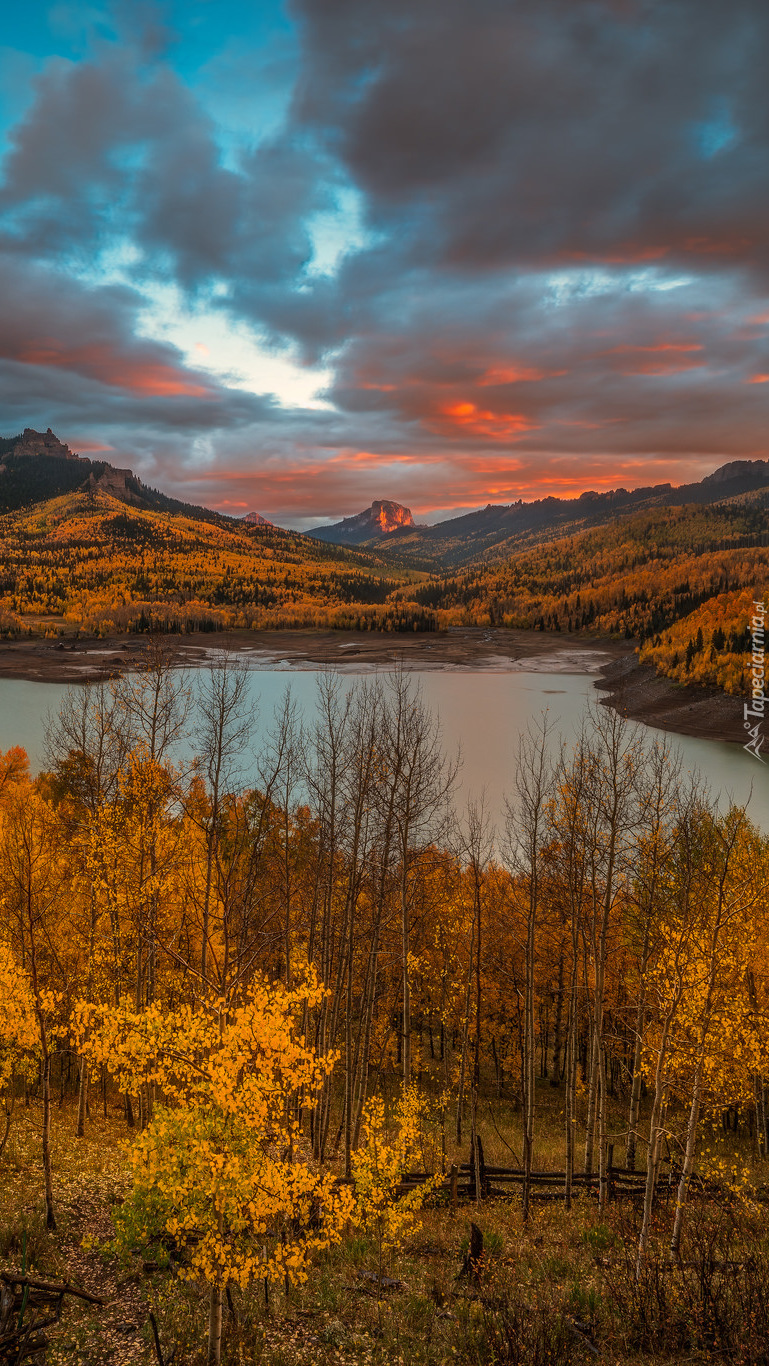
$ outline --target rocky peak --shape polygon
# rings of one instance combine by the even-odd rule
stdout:
[[[725,483],[737,479],[769,479],[769,461],[758,459],[754,461],[746,460],[732,461],[702,479],[703,484]]]
[[[371,522],[377,524],[381,534],[386,534],[395,530],[400,527],[413,527],[414,523],[411,510],[395,502],[388,500],[377,500],[372,503],[368,513]]]
[[[30,428],[25,428],[21,438],[14,447],[12,453],[17,456],[31,456],[40,455],[51,456],[72,461],[81,460],[80,456],[72,452],[70,448],[59,440],[49,427],[44,434]]]
[[[89,486],[92,491],[104,493],[124,502],[138,506],[142,506],[142,500],[137,491],[136,486],[139,481],[135,480],[131,469],[120,469],[107,464],[98,476],[91,472],[89,479]]]
[[[254,511],[252,511],[245,515],[243,521],[251,525],[258,526],[272,526],[271,522],[260,514]]]

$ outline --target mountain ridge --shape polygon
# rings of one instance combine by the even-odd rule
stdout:
[[[411,529],[417,529],[410,509],[392,500],[378,499],[373,501],[369,508],[329,526],[317,527],[306,533],[314,539],[341,544],[358,544]]]
[[[528,502],[521,500],[511,504],[489,504],[484,508],[429,526],[417,526],[357,541],[360,546],[376,547],[378,552],[431,572],[449,571],[475,562],[484,563],[501,560],[531,544],[571,535],[608,523],[618,517],[644,511],[689,504],[708,505],[744,498],[757,499],[769,506],[769,460],[728,462],[700,480],[675,487],[668,482],[629,490],[622,487],[605,492],[588,490],[572,498],[558,498],[552,495]],[[336,528],[324,528],[326,540]]]

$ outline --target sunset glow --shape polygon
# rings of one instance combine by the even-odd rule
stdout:
[[[81,451],[108,449],[114,463],[193,502],[227,507],[231,494],[279,523],[301,528],[354,513],[382,496],[412,506],[420,515],[559,492],[698,478],[730,459],[765,457],[769,427],[769,294],[763,241],[769,182],[763,91],[769,16],[760,6],[698,12],[697,25],[676,24],[675,7],[577,3],[573,0],[466,8],[418,3],[356,6],[208,3],[57,7],[42,0],[33,25],[19,9],[5,18],[0,146],[0,386],[4,431],[51,427]],[[463,52],[461,73],[438,57]]]

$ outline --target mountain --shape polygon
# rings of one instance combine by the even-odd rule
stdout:
[[[27,427],[19,436],[0,438],[0,513],[18,510],[71,493],[106,494],[130,506],[161,512],[174,513],[220,525],[234,524],[235,520],[206,508],[182,502],[144,484],[130,469],[117,467],[104,460],[94,460],[74,453],[49,429],[44,434]]]
[[[450,571],[475,563],[498,563],[520,550],[558,537],[571,536],[584,530],[610,524],[620,517],[642,511],[689,504],[706,505],[742,498],[760,505],[769,505],[769,460],[731,461],[700,481],[676,487],[666,483],[629,490],[622,488],[603,493],[588,491],[575,498],[548,497],[530,502],[518,501],[510,505],[487,505],[484,509],[430,526],[403,525],[396,536],[383,541],[381,532],[364,530],[370,511],[330,527],[315,530],[313,536],[344,543],[343,529],[354,522],[360,529],[354,543],[361,546],[375,546],[390,559],[434,572]]]
[[[362,513],[352,516],[332,525],[315,528],[308,533],[312,538],[334,543],[356,545],[367,543],[374,544],[383,537],[415,528],[411,510],[391,500],[376,500]]]
[[[45,434],[28,428],[18,436],[0,439],[0,635],[18,634],[48,618],[55,629],[71,628],[100,633],[157,629],[172,630],[267,627],[371,629],[432,629],[433,614],[412,602],[411,587],[426,577],[419,572],[387,564],[375,553],[325,542],[274,526],[256,512],[239,519],[181,502],[147,486],[129,470],[76,454],[49,429]]]
[[[17,635],[49,625],[51,629],[111,635],[122,632],[286,628],[425,630],[435,625],[432,612],[414,604],[412,584],[426,576],[387,565],[371,553],[319,542],[300,534],[267,525],[254,526],[240,519],[205,518],[135,506],[100,488],[86,488],[0,515],[0,635]]]

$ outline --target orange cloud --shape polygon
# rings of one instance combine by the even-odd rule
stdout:
[[[80,347],[70,347],[56,339],[46,339],[39,343],[21,350],[15,358],[23,363],[72,370],[97,380],[101,383],[143,395],[163,397],[172,396],[209,397],[212,389],[198,380],[190,378],[170,364],[117,353],[108,346],[91,345]]]
[[[720,239],[706,236],[695,236],[684,239],[683,245],[685,249],[699,254],[709,254],[727,256],[741,253],[753,246],[753,239],[746,236],[735,236],[731,238]]]
[[[599,253],[568,250],[558,253],[557,259],[565,261],[582,261],[587,260],[592,262],[597,259],[606,264],[632,264],[660,260],[670,253],[671,249],[669,245],[642,246],[631,242],[613,251]]]
[[[74,436],[69,443],[74,451],[81,454],[85,453],[90,454],[113,451],[115,448],[111,445],[92,440],[80,440]]]
[[[534,382],[556,375],[562,375],[568,372],[563,370],[548,372],[542,370],[520,366],[489,368],[477,381],[480,386],[499,385],[521,382]]]
[[[753,384],[769,383],[769,374],[762,373],[758,373],[748,379],[746,382]]]
[[[665,342],[648,345],[621,344],[599,353],[603,355],[625,355],[635,363],[619,372],[625,376],[642,375],[662,377],[701,367],[705,361],[691,359],[689,354],[702,352],[704,348],[701,343],[689,342]]]
[[[473,402],[464,401],[445,406],[440,412],[451,421],[451,425],[468,432],[495,440],[509,439],[533,429],[537,425],[523,414],[506,412],[498,413],[491,410],[479,409]]]
[[[646,346],[630,344],[620,344],[601,353],[601,354],[638,353],[677,352],[694,352],[704,350],[703,345],[699,343],[685,343],[664,342]]]

